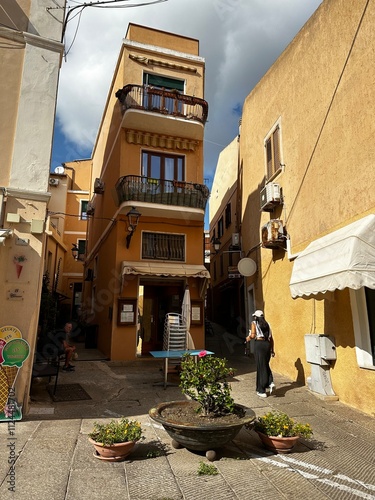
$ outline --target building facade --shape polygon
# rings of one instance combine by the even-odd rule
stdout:
[[[236,137],[221,153],[218,160],[212,187],[209,209],[210,233],[210,259],[211,281],[210,285],[211,313],[212,320],[226,327],[229,332],[240,337],[244,338],[246,323],[242,320],[245,316],[245,306],[244,279],[238,269],[238,262],[243,258],[240,235],[241,212],[240,197],[238,186],[239,137]]]
[[[1,74],[0,91],[0,107],[2,111],[0,126],[0,147],[2,154],[0,173],[0,289],[2,305],[0,312],[0,324],[1,338],[6,341],[5,352],[10,346],[9,341],[16,340],[23,347],[24,359],[17,364],[18,370],[15,377],[7,377],[8,390],[16,395],[17,405],[26,407],[33,355],[37,334],[38,317],[44,262],[46,209],[50,196],[48,184],[58,78],[63,48],[61,37],[65,2],[61,0],[59,8],[52,12],[45,3],[35,0],[6,1],[0,10],[0,34],[1,46],[0,69]]]
[[[167,313],[181,313],[182,302],[187,286],[190,292],[192,313],[190,333],[197,348],[204,346],[204,298],[209,274],[204,265],[204,214],[209,192],[203,181],[203,139],[208,106],[204,98],[204,83],[205,61],[199,54],[199,42],[194,39],[141,26],[130,24],[119,55],[93,152],[93,178],[85,273],[92,278],[84,283],[84,302],[83,313],[85,320],[98,325],[98,348],[112,360],[132,359],[163,347],[164,318]]]
[[[89,200],[90,196],[92,165],[91,160],[76,160],[78,161],[67,162],[57,168],[50,175],[49,181],[51,197],[48,207],[48,215],[46,227],[47,238],[44,274],[48,281],[48,288],[58,303],[54,322],[56,327],[68,320],[79,321],[81,314],[81,306],[84,275],[84,261],[86,253],[86,245],[87,223],[90,212]],[[51,325],[43,325],[41,320],[42,333],[48,333]]]
[[[374,66],[369,64],[375,47],[373,27],[375,19],[375,2],[366,0],[350,3],[340,0],[325,0],[283,53],[247,97],[243,107],[239,157],[240,171],[238,181],[242,186],[241,238],[244,256],[254,259],[258,269],[254,275],[246,278],[247,312],[245,320],[249,324],[253,309],[263,309],[274,333],[276,357],[272,361],[273,370],[309,386],[312,391],[325,398],[339,398],[342,402],[370,414],[374,413],[375,347],[375,259],[373,250],[375,207],[375,178],[373,171],[374,146],[370,139],[374,134]]]

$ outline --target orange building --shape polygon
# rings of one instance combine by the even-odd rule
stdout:
[[[192,310],[190,331],[196,348],[204,347],[204,297],[209,275],[204,265],[204,215],[209,193],[203,182],[203,139],[208,106],[204,98],[205,61],[199,54],[198,40],[137,25],[130,24],[119,55],[93,152],[93,179],[87,240],[87,253],[84,288],[83,316],[85,320],[98,325],[98,348],[112,360],[128,360],[162,347],[165,314],[169,312],[180,312],[186,285],[189,286]]]

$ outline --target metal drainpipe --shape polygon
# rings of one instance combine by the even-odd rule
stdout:
[[[294,254],[291,253],[291,243],[290,238],[291,237],[287,236],[286,243],[288,259],[291,261],[295,259],[299,256],[300,253],[299,252]]]

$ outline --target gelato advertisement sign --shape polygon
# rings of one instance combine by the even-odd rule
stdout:
[[[13,326],[4,326],[0,328],[0,421],[13,421],[22,419],[22,409],[16,397],[15,384],[19,372],[30,353],[30,347],[27,341],[23,339],[20,330]]]

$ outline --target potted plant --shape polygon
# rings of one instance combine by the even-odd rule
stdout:
[[[297,422],[285,413],[274,409],[263,416],[256,419],[254,425],[254,429],[257,433],[265,447],[270,450],[280,453],[290,452],[297,443],[300,437],[310,438],[312,436],[313,432],[310,424],[302,424]]]
[[[132,451],[137,441],[143,438],[141,424],[135,420],[130,420],[123,417],[118,421],[112,420],[108,423],[101,423],[95,422],[93,430],[88,435],[90,443],[94,445],[95,451],[94,456],[102,460],[113,461],[120,461],[125,459]]]
[[[189,397],[189,400],[161,403],[149,411],[150,417],[161,424],[172,438],[172,445],[177,448],[183,446],[191,450],[206,451],[206,457],[210,460],[214,460],[216,456],[214,449],[224,445],[236,436],[244,424],[248,424],[255,419],[255,413],[250,409],[235,403],[230,395],[231,387],[226,378],[234,375],[234,370],[228,367],[225,359],[207,355],[206,351],[200,351],[197,360],[189,354],[184,355],[181,362],[180,385],[183,394]]]

